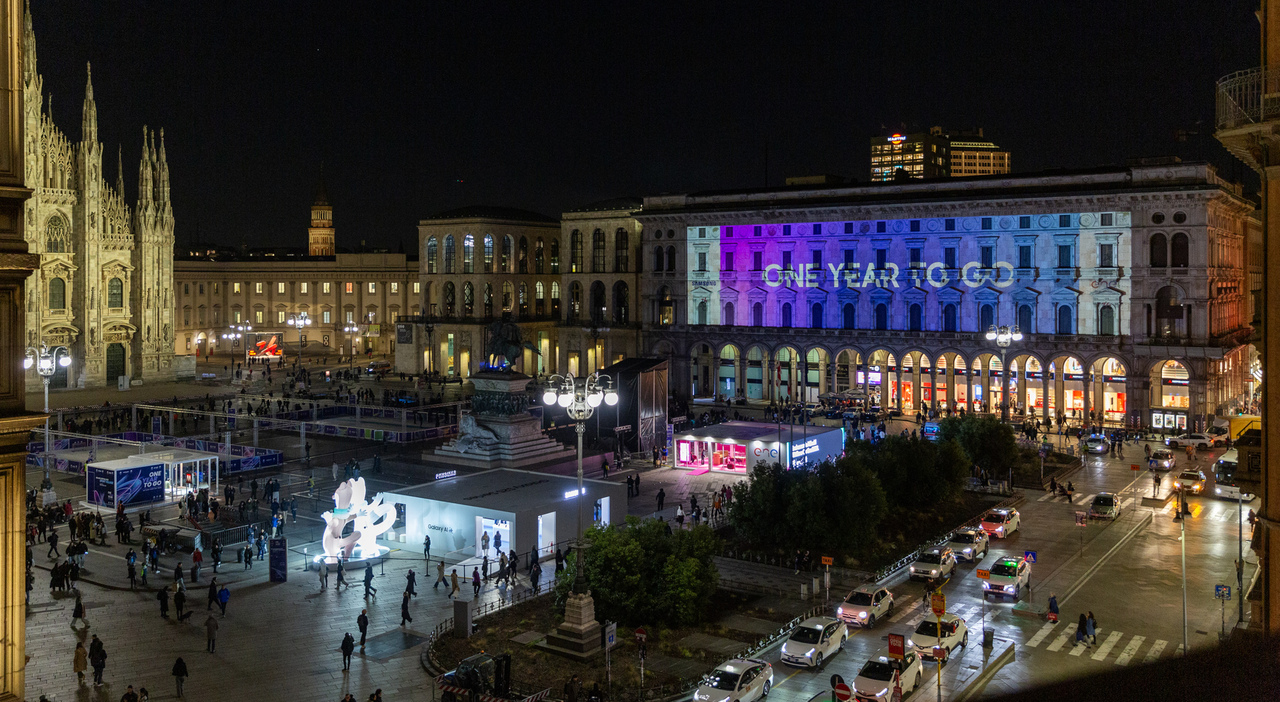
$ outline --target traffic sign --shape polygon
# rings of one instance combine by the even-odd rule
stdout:
[[[1131,464],[1130,469],[1133,471],[1139,471],[1140,469],[1140,465],[1138,464]]]
[[[848,702],[852,696],[852,690],[846,683],[840,683],[833,688],[833,697],[839,702]]]
[[[979,579],[990,580],[990,571],[986,569],[977,569],[976,574]]]
[[[609,622],[604,630],[605,638],[605,646],[606,650],[612,649],[616,644],[617,624],[613,622]]]
[[[1028,550],[1024,552],[1024,557],[1027,562],[1031,564],[1037,563],[1036,562],[1037,551]]]
[[[903,694],[900,682],[895,684],[892,694],[891,702],[902,702]]]
[[[830,684],[833,689],[840,685],[845,684],[845,682],[842,676],[838,674],[832,674],[830,678]]]
[[[937,591],[932,594],[930,598],[930,603],[933,614],[940,617],[946,612],[946,595],[940,591]]]
[[[634,631],[634,636],[638,642],[644,642],[647,637],[647,633],[643,627],[637,627]]]
[[[834,558],[827,556],[821,556],[821,564],[824,565],[829,566],[834,564]]]
[[[902,660],[905,655],[905,636],[900,634],[888,634],[888,647],[889,657],[898,660]]]
[[[942,646],[935,646],[932,651],[935,659],[940,663],[944,661],[947,657],[947,649]]]
[[[1223,600],[1231,600],[1231,586],[1219,584],[1220,585],[1215,585],[1215,598]]]
[[[1077,511],[1075,513],[1075,522],[1077,526],[1083,527],[1087,527],[1087,512]]]

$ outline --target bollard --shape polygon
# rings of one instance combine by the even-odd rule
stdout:
[[[800,598],[803,600],[808,598],[808,584],[800,584]]]
[[[985,628],[983,634],[983,647],[989,649],[993,647],[994,643],[994,629],[990,628]]]
[[[815,599],[820,591],[820,583],[818,577],[813,577],[811,586],[813,595],[814,595]]]

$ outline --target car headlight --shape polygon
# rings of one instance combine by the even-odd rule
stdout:
[[[1015,591],[1016,587],[1015,585],[1008,585],[1004,586],[1004,591],[1007,592],[1011,593]]]
[[[936,569],[932,569],[928,573],[932,576],[936,576],[940,572]]]
[[[907,646],[915,647],[915,644],[913,640],[914,639],[908,638],[906,642]]]
[[[1216,494],[1220,495],[1222,492],[1221,488],[1216,486],[1215,487],[1215,494]]]
[[[972,552],[972,549],[970,548],[965,548],[964,550],[963,548],[963,553],[968,554]]]
[[[888,692],[888,688],[886,687],[880,691],[874,696],[878,698],[886,696]]]
[[[868,615],[868,613],[864,611],[858,613],[858,618],[861,619],[865,619]]]

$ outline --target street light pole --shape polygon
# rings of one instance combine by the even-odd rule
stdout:
[[[1021,341],[1023,336],[1017,326],[1012,327],[1005,325],[998,327],[992,325],[986,333],[987,340],[995,342],[1000,350],[1002,366],[1001,399],[1001,420],[1007,422],[1009,418],[1009,406],[1007,394],[1008,367],[1006,361],[1006,351],[1013,341]]]
[[[288,324],[295,327],[298,331],[299,335],[299,355],[295,363],[296,368],[300,368],[301,364],[303,349],[303,329],[311,324],[311,320],[307,312],[302,312],[293,316],[288,319]]]
[[[49,391],[51,380],[58,367],[69,367],[71,360],[69,350],[63,346],[58,346],[51,349],[43,341],[39,348],[27,347],[24,369],[35,368],[42,380],[44,395],[44,411],[46,415],[44,434],[44,476],[41,486],[42,490],[47,491],[53,489],[49,469],[50,445],[49,412]]]
[[[583,532],[581,512],[585,495],[583,469],[583,438],[585,431],[585,421],[591,417],[598,406],[603,402],[610,406],[616,405],[618,398],[609,376],[595,372],[584,378],[576,378],[572,373],[551,376],[548,387],[542,398],[546,405],[557,405],[565,409],[568,416],[576,422],[577,446],[577,539],[580,540]]]

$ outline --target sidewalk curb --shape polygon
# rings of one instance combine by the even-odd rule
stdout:
[[[965,702],[978,693],[977,691],[984,688],[987,683],[1004,667],[1016,659],[1016,644],[1010,641],[1007,649],[994,659],[990,661],[983,671],[973,678],[960,693],[952,698],[953,702]]]

